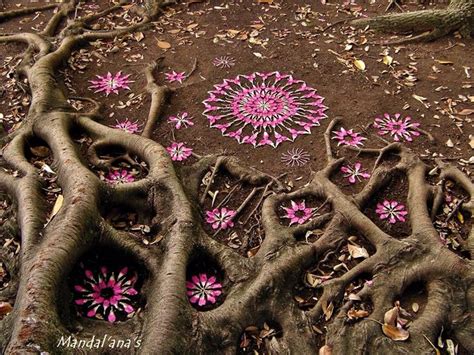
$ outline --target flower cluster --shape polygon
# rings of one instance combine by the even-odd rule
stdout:
[[[358,181],[362,181],[362,179],[366,179],[370,178],[371,175],[368,173],[364,171],[366,170],[362,168],[362,165],[359,161],[352,166],[350,165],[346,165],[341,167],[341,171],[344,175],[344,177],[348,178],[349,182],[352,184],[356,183]]]
[[[381,203],[378,203],[376,207],[376,212],[381,220],[388,219],[389,224],[394,224],[399,221],[404,222],[406,221],[405,217],[408,213],[406,210],[404,205],[396,201],[385,200]]]
[[[377,117],[374,122],[373,126],[378,129],[379,135],[388,135],[392,136],[395,141],[405,140],[411,142],[413,138],[419,136],[420,132],[418,131],[420,124],[418,123],[411,122],[411,117],[401,118],[401,114],[397,113],[392,118],[388,113],[384,113],[383,117]]]
[[[115,170],[111,171],[105,176],[105,180],[109,183],[112,184],[129,183],[135,181],[135,177],[129,172],[125,169],[121,169],[119,170]]]
[[[228,228],[232,228],[234,226],[233,219],[236,213],[234,210],[228,209],[224,207],[220,209],[216,208],[211,211],[206,211],[206,222],[212,225],[213,230],[224,230]]]
[[[306,207],[305,201],[298,203],[292,200],[291,203],[291,207],[282,207],[286,213],[282,218],[290,219],[290,226],[294,224],[303,224],[309,220],[312,216],[315,208]]]
[[[165,73],[166,80],[171,83],[175,82],[179,82],[180,84],[187,78],[185,72],[179,72],[171,71],[173,72]]]
[[[201,307],[209,303],[215,305],[217,297],[222,294],[222,286],[217,280],[215,276],[208,277],[208,275],[201,273],[201,274],[192,276],[190,281],[186,282],[187,293],[189,300],[192,304],[196,304]]]
[[[334,131],[332,132],[336,135],[332,138],[338,141],[338,146],[350,146],[354,147],[363,146],[363,141],[367,139],[366,138],[361,136],[360,133],[354,131],[353,129],[347,130],[345,128],[341,127],[339,131]]]
[[[192,117],[187,113],[189,112],[182,112],[184,113],[180,113],[175,116],[171,116],[168,118],[168,122],[174,124],[176,129],[185,128],[189,126],[193,126],[194,122],[192,121]]]
[[[135,273],[130,273],[127,267],[122,268],[119,272],[110,272],[107,267],[103,266],[97,269],[99,270],[84,269],[84,277],[80,283],[74,285],[74,301],[80,312],[89,318],[106,319],[111,323],[117,322],[117,316],[124,317],[131,316],[136,310],[134,306],[138,292],[135,288],[137,277]]]
[[[129,84],[132,82],[129,78],[130,75],[123,75],[120,71],[114,75],[109,72],[105,76],[97,75],[98,80],[92,80],[88,81],[92,84],[89,88],[95,90],[96,93],[101,92],[105,92],[107,97],[111,92],[118,94],[120,89],[125,89],[130,90]]]
[[[192,153],[192,148],[187,147],[181,142],[173,142],[170,146],[166,148],[171,157],[172,161],[182,161],[187,159]]]
[[[117,121],[116,120],[117,124],[113,126],[113,127],[124,131],[128,133],[133,133],[131,134],[137,133],[140,129],[140,124],[136,121],[131,121],[128,119],[121,121]]]

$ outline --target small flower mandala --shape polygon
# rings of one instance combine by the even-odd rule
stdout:
[[[182,112],[184,113],[180,113],[175,116],[171,116],[168,118],[168,122],[174,124],[176,129],[186,128],[186,127],[195,125],[194,124],[193,120],[192,122],[192,117],[186,112]]]
[[[228,209],[224,207],[220,209],[216,208],[211,211],[206,211],[206,222],[211,225],[214,230],[221,229],[219,230],[224,230],[228,228],[232,228],[234,226],[233,219],[236,213],[234,210]]]
[[[314,208],[306,207],[305,200],[299,203],[292,200],[291,203],[291,207],[282,207],[287,214],[281,218],[290,219],[290,226],[294,224],[303,224],[307,222],[312,216],[315,209]]]
[[[354,147],[363,146],[363,141],[367,139],[366,138],[361,136],[360,133],[356,132],[355,133],[352,129],[348,130],[344,129],[346,128],[341,127],[339,131],[334,131],[332,132],[336,135],[332,138],[338,141],[338,146],[350,146]]]
[[[121,121],[115,121],[118,123],[112,127],[125,131],[132,134],[137,133],[140,129],[140,124],[136,121],[131,121],[128,119]]]
[[[286,153],[283,153],[281,157],[281,161],[287,166],[291,167],[298,166],[303,166],[307,164],[310,160],[310,156],[307,152],[300,148],[291,148],[293,149],[289,149]]]
[[[216,57],[212,62],[213,65],[219,68],[229,68],[235,65],[235,59],[231,57],[227,56],[223,56],[219,57]]]
[[[179,72],[171,71],[173,72],[165,73],[166,80],[171,83],[175,82],[179,82],[181,84],[186,78],[186,73],[184,72]]]
[[[352,166],[350,165],[343,166],[341,167],[341,171],[351,184],[355,184],[358,181],[362,181],[362,179],[366,179],[370,178],[371,174],[367,173],[365,169],[362,168],[362,165],[359,161]]]
[[[137,277],[136,273],[131,273],[127,267],[122,268],[119,272],[109,271],[107,267],[103,266],[97,269],[99,270],[84,269],[84,278],[78,284],[74,285],[74,301],[80,313],[90,318],[107,319],[110,323],[114,323],[120,317],[125,319],[136,311],[134,305],[137,300],[138,291],[135,288]]]
[[[173,142],[170,146],[166,148],[171,157],[172,161],[182,161],[187,159],[192,153],[192,148],[189,148],[184,145],[184,143],[180,142]]]
[[[208,118],[211,127],[219,129],[224,136],[236,139],[240,144],[244,143],[251,144],[255,147],[268,145],[274,147],[285,141],[294,141],[299,135],[310,134],[312,127],[319,126],[321,120],[327,117],[325,113],[326,108],[323,104],[323,98],[317,94],[315,89],[311,88],[303,81],[294,79],[291,75],[282,74],[278,72],[270,73],[255,73],[248,75],[240,75],[233,79],[227,79],[221,84],[214,86],[214,90],[209,92],[209,97],[203,102],[205,107],[204,115]]]
[[[122,89],[130,90],[129,84],[133,82],[129,78],[130,75],[123,75],[121,71],[113,75],[108,71],[107,75],[101,76],[97,75],[98,80],[90,80],[91,85],[90,88],[96,91],[94,93],[105,92],[107,97],[111,93],[119,94],[119,90]]]
[[[386,112],[382,117],[377,117],[374,122],[373,126],[378,129],[379,135],[388,135],[392,136],[395,141],[405,140],[410,142],[414,139],[412,138],[420,135],[420,133],[418,130],[420,125],[419,123],[411,122],[411,117],[401,118],[401,114],[397,113],[392,117]]]
[[[187,293],[189,300],[192,304],[196,304],[201,307],[207,304],[215,304],[217,299],[222,293],[222,286],[217,280],[215,276],[208,276],[207,274],[201,273],[202,274],[192,276],[190,281],[186,282]]]
[[[409,214],[406,210],[404,205],[396,201],[385,200],[381,203],[378,203],[376,207],[376,212],[381,220],[388,219],[389,224],[394,224],[398,222],[406,222],[405,216]]]
[[[135,181],[135,178],[131,173],[124,169],[119,169],[121,170],[110,171],[105,177],[105,179],[108,183],[113,184],[129,183]]]

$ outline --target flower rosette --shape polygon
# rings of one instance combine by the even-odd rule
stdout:
[[[327,108],[323,103],[324,98],[317,94],[316,89],[309,87],[304,81],[295,79],[290,75],[277,72],[267,73],[256,73],[248,75],[240,75],[233,79],[226,79],[220,84],[215,85],[214,89],[210,91],[207,99],[203,101],[205,108],[204,114],[209,121],[211,128],[219,129],[224,136],[234,138],[241,144],[251,144],[255,147],[268,145],[274,147],[285,141],[293,141],[300,135],[310,134],[313,127],[320,126],[320,121],[328,116],[324,113]]]

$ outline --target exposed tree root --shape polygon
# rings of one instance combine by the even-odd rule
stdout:
[[[371,18],[357,19],[350,22],[350,24],[361,28],[368,26],[375,31],[394,33],[419,33],[417,35],[390,42],[390,44],[399,44],[420,41],[432,41],[456,31],[460,31],[465,37],[470,37],[474,32],[474,3],[470,0],[452,0],[445,10],[425,10],[402,13],[384,15]]]
[[[399,144],[363,151],[378,156],[370,182],[358,195],[347,196],[329,179],[345,159],[336,158],[331,148],[330,132],[340,119],[332,120],[325,135],[328,166],[316,173],[309,185],[287,194],[278,179],[242,165],[236,158],[225,156],[205,156],[192,166],[176,170],[163,146],[150,139],[168,90],[156,83],[153,74],[156,63],[146,69],[147,89],[152,97],[150,111],[143,135],[138,136],[104,126],[95,121],[101,115],[97,104],[90,113],[79,113],[72,107],[57,81],[59,69],[75,48],[97,39],[111,38],[145,28],[170,2],[149,0],[142,10],[143,20],[127,28],[104,31],[89,31],[84,19],[71,20],[59,31],[57,19],[52,19],[47,32],[55,39],[24,34],[0,37],[0,41],[25,41],[39,52],[22,66],[32,92],[32,103],[27,118],[4,149],[4,161],[20,173],[18,177],[0,171],[0,187],[18,207],[17,221],[21,232],[20,278],[13,312],[0,323],[0,347],[10,354],[56,353],[60,337],[73,334],[79,339],[87,339],[87,332],[79,331],[80,320],[68,310],[71,301],[65,281],[81,256],[92,249],[113,248],[126,252],[147,271],[147,279],[143,288],[147,301],[142,313],[114,328],[120,335],[138,334],[143,344],[135,351],[147,354],[236,353],[242,333],[247,326],[270,321],[281,326],[281,335],[270,345],[278,353],[313,354],[325,341],[335,354],[397,352],[421,354],[432,350],[429,340],[434,344],[442,326],[453,331],[459,343],[470,352],[474,351],[473,340],[474,275],[472,261],[461,258],[440,243],[428,205],[438,210],[443,198],[426,182],[426,165],[407,148]],[[255,257],[244,258],[212,238],[202,227],[200,210],[214,178],[223,172],[252,187],[239,212],[254,198],[258,205],[249,211],[260,214],[265,236]],[[313,287],[323,292],[312,309],[301,311],[292,291],[313,265],[318,265],[347,243],[354,230],[377,250],[344,274]],[[395,172],[405,172],[409,183],[408,203],[412,232],[407,238],[399,239],[386,233],[364,214],[364,209]],[[198,313],[188,302],[185,285],[188,266],[193,258],[205,257],[214,261],[226,275],[225,300],[218,308]],[[422,281],[427,285],[428,301],[422,313],[411,324],[409,341],[396,343],[385,336],[380,327],[384,314],[412,283]],[[52,220],[41,193],[44,180],[25,154],[27,143],[33,137],[43,140],[54,156],[54,169],[65,200]],[[153,212],[151,227],[159,227],[163,237],[159,242],[147,245],[114,228],[105,215],[110,206],[123,206],[143,214]],[[102,159],[97,151],[106,147],[120,148],[130,164],[135,156],[147,164],[147,176],[135,182],[113,186],[104,183],[89,167],[107,168],[114,164],[113,160]],[[310,197],[322,202],[313,219],[296,227],[280,224],[279,207],[290,200]],[[359,300],[373,304],[370,318],[348,323],[347,313],[356,301],[343,299],[346,286],[367,273],[374,280],[371,285],[366,284],[358,293]],[[439,162],[441,178],[453,180],[467,192],[469,200],[460,207],[472,213],[474,209],[474,184],[452,166]],[[82,157],[71,136],[79,131],[92,140],[88,157]],[[399,163],[389,167],[381,163],[387,151],[399,155]],[[320,229],[323,233],[311,243],[300,237]],[[212,175],[203,193],[199,191],[202,178],[210,170]],[[66,18],[76,3],[65,4],[62,16]],[[2,254],[2,259],[14,273],[17,266]],[[325,339],[314,330],[327,325]],[[91,324],[94,332],[100,332],[102,321]],[[472,257],[474,236],[472,230],[468,240]],[[119,10],[115,4],[108,11]]]

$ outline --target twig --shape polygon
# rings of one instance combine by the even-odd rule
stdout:
[[[324,134],[326,149],[326,155],[329,163],[330,162],[334,160],[334,158],[333,153],[331,147],[331,132],[334,127],[341,119],[340,117],[335,117],[329,124]]]
[[[199,201],[202,206],[209,191],[210,187],[219,168],[222,163],[222,157],[217,158],[217,159],[210,178],[208,184],[207,184],[203,193],[201,196]]]

